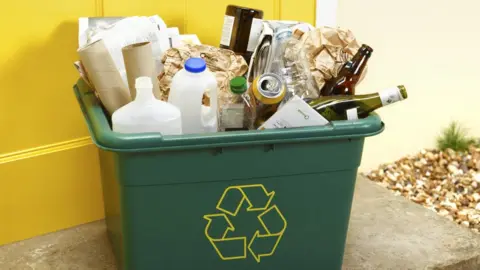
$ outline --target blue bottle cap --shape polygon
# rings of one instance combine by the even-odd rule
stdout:
[[[206,68],[206,61],[201,58],[194,58],[192,57],[187,60],[184,65],[186,70],[193,73],[198,73],[203,72]]]

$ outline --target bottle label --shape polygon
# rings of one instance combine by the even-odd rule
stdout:
[[[403,99],[403,98],[398,88],[396,87],[392,87],[394,88],[389,88],[382,91],[379,94],[382,104],[382,106],[385,106],[394,103]]]
[[[353,108],[346,110],[347,120],[352,120],[350,121],[358,120],[358,112],[356,107],[354,108]]]
[[[242,128],[244,124],[244,104],[225,104],[221,111],[220,122],[222,127],[225,128]]]
[[[234,23],[235,21],[235,17],[227,15],[225,15],[224,18],[224,22],[223,26],[221,39],[220,44],[226,46],[230,46],[231,39],[233,30]]]
[[[263,29],[263,20],[261,19],[253,18],[251,27],[247,49],[247,51],[252,52],[253,52],[258,44],[261,33]]]

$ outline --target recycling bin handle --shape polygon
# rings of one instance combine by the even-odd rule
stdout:
[[[155,141],[162,141],[164,137],[159,133],[126,134],[114,132],[111,128],[109,123],[106,117],[96,117],[96,115],[105,115],[99,101],[92,90],[87,87],[83,87],[78,84],[85,82],[78,82],[74,87],[74,91],[82,112],[92,139],[97,145],[113,145],[117,148],[123,145],[129,148],[135,147],[136,148],[141,148],[150,146],[152,140]]]

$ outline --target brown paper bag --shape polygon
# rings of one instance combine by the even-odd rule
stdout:
[[[164,64],[164,71],[159,76],[160,89],[162,94],[162,100],[167,100],[169,94],[171,81],[174,75],[183,68],[185,61],[191,57],[200,57],[205,60],[208,68],[215,75],[219,92],[229,92],[229,81],[236,76],[241,76],[245,74],[248,69],[248,65],[242,56],[236,55],[233,51],[219,48],[207,45],[194,45],[188,44],[177,48],[172,48],[166,51],[161,62]],[[210,103],[208,91],[204,96],[203,101],[204,105],[209,106]]]
[[[297,52],[295,51],[305,50],[311,68],[312,74],[320,90],[325,85],[325,81],[337,76],[338,72],[346,61],[351,60],[361,46],[357,41],[352,32],[346,29],[329,27],[323,26],[304,33],[301,38],[301,42],[296,44],[297,48],[292,48],[292,56]],[[362,81],[367,71],[367,67],[366,67],[360,78],[359,83]],[[289,57],[288,53],[285,57]]]
[[[157,99],[161,98],[160,90],[156,72],[155,67],[151,44],[150,42],[142,42],[123,47],[122,50],[126,71],[130,93],[133,100],[136,96],[135,79],[142,76],[147,76],[152,78],[153,88],[153,93]]]
[[[88,77],[101,101],[109,113],[111,114],[119,108],[131,101],[129,90],[123,81],[111,57],[102,40],[99,40],[78,50],[81,62],[85,69],[88,75]]]

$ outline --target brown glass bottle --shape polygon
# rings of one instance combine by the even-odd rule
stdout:
[[[263,26],[262,22],[263,16],[263,11],[261,10],[233,5],[228,5],[225,14],[221,40],[220,43],[220,48],[229,49],[233,51],[237,54],[243,56],[248,65],[249,63],[253,52],[257,44]]]
[[[342,95],[355,95],[355,87],[359,80],[361,75],[364,70],[369,59],[373,51],[373,49],[367,45],[363,44],[361,47],[351,60],[346,62],[342,67],[336,77],[331,80],[327,81],[325,85],[321,90],[321,96]]]

